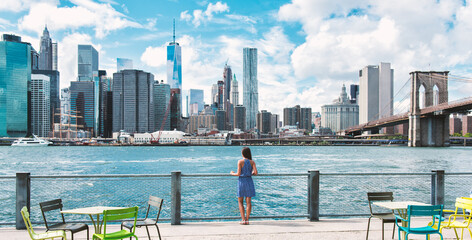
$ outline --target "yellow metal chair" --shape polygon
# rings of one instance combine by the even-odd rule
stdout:
[[[134,207],[121,209],[111,210],[104,210],[103,213],[104,216],[103,221],[103,234],[97,233],[93,234],[93,239],[110,240],[129,238],[133,237],[136,239],[138,239],[135,233],[138,210],[138,207],[136,206]],[[110,233],[106,233],[107,221],[122,220],[130,218],[134,218],[134,224],[133,222],[132,232],[124,229],[120,231]]]
[[[456,199],[455,210],[443,210],[446,212],[452,213],[448,219],[443,218],[440,228],[441,233],[444,228],[449,229],[454,229],[455,234],[457,239],[459,239],[457,231],[459,227],[461,230],[461,235],[460,239],[463,239],[464,228],[468,230],[472,239],[472,232],[469,226],[471,222],[472,216],[472,198],[461,197]],[[437,229],[437,222],[433,227]],[[470,213],[465,213],[467,209]],[[432,222],[428,225],[432,226]]]
[[[28,210],[26,206],[21,209],[21,214],[27,228],[29,234],[32,240],[39,240],[48,239],[61,238],[64,240],[66,240],[66,235],[64,231],[63,230],[55,231],[50,231],[42,233],[35,233],[30,221],[30,218]]]

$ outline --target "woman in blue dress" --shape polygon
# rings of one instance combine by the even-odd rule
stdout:
[[[249,218],[251,211],[251,198],[255,196],[255,190],[253,181],[251,176],[258,174],[255,162],[252,159],[251,150],[247,147],[242,148],[242,157],[244,158],[238,161],[238,167],[237,172],[231,171],[230,174],[234,176],[239,176],[238,183],[238,191],[237,196],[238,198],[239,208],[242,220],[239,224],[245,225],[249,225]],[[247,207],[245,211],[243,202],[245,198]]]

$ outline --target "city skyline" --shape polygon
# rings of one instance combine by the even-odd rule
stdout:
[[[61,89],[77,77],[77,44],[92,44],[100,53],[100,68],[113,74],[118,56],[135,60],[135,68],[154,73],[157,80],[166,80],[165,61],[165,48],[172,39],[172,18],[176,18],[176,40],[182,47],[183,92],[191,88],[201,88],[205,90],[205,102],[209,102],[211,84],[221,78],[221,71],[227,58],[238,79],[242,79],[242,48],[247,47],[257,47],[260,54],[258,71],[260,108],[280,115],[282,108],[299,104],[319,111],[321,105],[329,103],[337,95],[342,84],[358,83],[357,71],[365,66],[382,62],[390,62],[395,70],[395,89],[399,89],[408,79],[408,72],[418,70],[448,70],[457,75],[471,75],[470,64],[472,58],[467,40],[472,30],[471,18],[472,8],[469,3],[461,1],[434,1],[417,3],[403,2],[394,3],[369,1],[335,2],[324,4],[320,1],[278,1],[274,3],[254,3],[231,1],[194,2],[190,1],[169,2],[163,1],[158,9],[141,7],[133,3],[114,1],[101,2],[85,1],[56,2],[47,0],[31,4],[20,1],[8,1],[0,7],[0,31],[21,36],[24,41],[29,42],[39,51],[39,42],[46,23],[53,42],[58,42],[59,65],[58,69],[61,73]],[[451,95],[458,96],[465,92],[467,88],[458,89],[450,86]],[[425,10],[420,13],[412,10],[419,7]],[[65,20],[64,12],[70,13]]]

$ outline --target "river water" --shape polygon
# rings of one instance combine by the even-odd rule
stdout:
[[[0,175],[12,176],[19,172],[30,172],[32,176],[43,175],[125,174],[169,174],[173,171],[181,171],[183,175],[200,173],[211,174],[227,174],[232,170],[236,171],[236,163],[241,157],[241,146],[139,147],[116,147],[70,146],[68,147],[0,147]],[[251,146],[253,158],[256,162],[259,173],[305,173],[309,170],[318,170],[322,173],[427,173],[439,169],[448,172],[472,172],[472,147],[423,148],[362,146]],[[116,205],[134,204],[144,206],[147,195],[160,195],[165,199],[163,217],[169,217],[170,202],[169,179],[161,180],[152,179],[135,181],[84,179],[32,179],[32,218],[38,220],[40,215],[37,203],[59,197],[63,199],[67,208],[86,205],[91,206],[99,204]],[[320,214],[330,214],[336,211],[336,207],[329,207],[341,197],[351,194],[350,201],[365,206],[365,191],[382,190],[398,192],[397,196],[419,199],[425,202],[429,201],[430,187],[430,176],[406,178],[378,177],[364,178],[358,181],[350,177],[322,175],[320,203],[323,207]],[[182,217],[237,216],[237,205],[234,199],[236,178],[227,177],[211,179],[182,178]],[[306,214],[306,177],[292,177],[270,178],[259,177],[255,179],[258,196],[254,200],[254,215],[295,215]],[[14,180],[5,180],[0,182],[1,198],[0,209],[4,214],[0,216],[0,222],[14,222]],[[468,195],[472,180],[465,178],[458,178],[453,181],[466,181],[454,194]],[[138,195],[131,193],[123,194],[122,189],[140,191]],[[357,209],[347,210],[343,213],[366,213]],[[353,204],[351,208],[360,208]],[[106,202],[102,199],[113,199]]]

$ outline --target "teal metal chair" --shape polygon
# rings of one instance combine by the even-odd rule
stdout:
[[[409,205],[407,209],[407,214],[406,219],[399,216],[395,215],[396,219],[396,223],[398,230],[399,240],[401,240],[401,231],[405,232],[405,240],[407,240],[409,234],[426,235],[426,239],[429,239],[429,235],[436,234],[440,235],[440,239],[443,240],[443,236],[439,230],[440,228],[441,221],[438,221],[436,229],[430,226],[420,227],[411,227],[412,217],[424,217],[431,216],[433,220],[432,225],[435,226],[437,219],[441,219],[443,211],[443,205],[431,205],[427,206],[419,205]],[[405,227],[398,224],[398,220],[400,220],[407,223]]]

